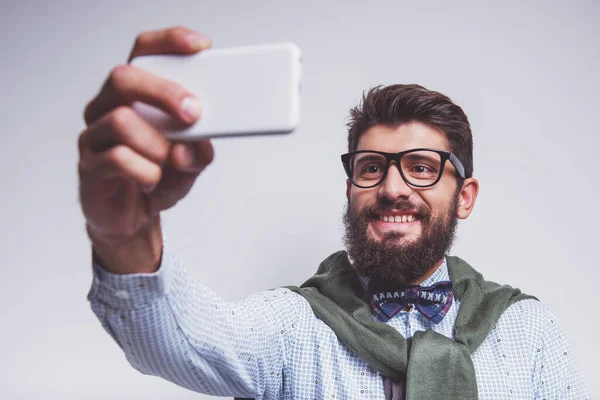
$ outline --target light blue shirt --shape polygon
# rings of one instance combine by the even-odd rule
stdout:
[[[226,302],[188,276],[180,261],[165,247],[159,270],[151,274],[116,275],[108,272],[98,265],[93,265],[94,280],[88,297],[93,310],[106,330],[122,348],[130,364],[142,373],[159,376],[194,391],[220,396],[249,397],[259,399],[384,399],[382,377],[340,342],[332,330],[314,315],[310,306],[303,297],[285,288],[257,293],[236,302]],[[555,317],[546,307],[536,300],[522,300],[508,308],[481,346],[472,355],[480,399],[589,399],[590,395],[573,358],[567,341]],[[408,339],[416,332],[430,329],[451,338],[460,303],[456,300],[440,324],[434,324],[414,309],[400,312],[387,322]],[[449,279],[446,262],[421,285],[429,285]]]

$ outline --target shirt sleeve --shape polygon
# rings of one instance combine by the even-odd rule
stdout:
[[[145,374],[159,376],[186,388],[211,395],[262,398],[281,398],[283,373],[285,365],[285,326],[293,325],[294,316],[273,312],[273,299],[290,298],[294,295],[287,289],[255,294],[238,302],[226,302],[204,287],[193,281],[179,262],[165,247],[159,270],[155,273],[119,275],[108,272],[99,265],[93,265],[93,282],[88,297],[93,311],[107,331],[123,350],[128,361],[134,368]],[[288,296],[273,295],[279,292]]]
[[[543,319],[540,340],[536,350],[539,354],[536,361],[534,376],[534,386],[536,390],[535,399],[572,399],[583,400],[592,399],[580,370],[575,361],[569,344],[560,325],[552,312],[547,308],[543,306]]]

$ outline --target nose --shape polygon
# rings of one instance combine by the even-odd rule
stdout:
[[[384,197],[391,201],[394,201],[401,197],[408,198],[412,194],[413,190],[403,179],[397,166],[393,162],[389,167],[386,177],[383,182],[379,186],[379,196]]]

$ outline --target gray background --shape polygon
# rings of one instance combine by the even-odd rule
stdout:
[[[0,394],[7,399],[34,398],[57,399],[101,398],[198,399],[198,395],[157,378],[141,375],[128,365],[119,348],[102,329],[85,300],[91,280],[89,247],[77,198],[76,137],[83,128],[82,111],[113,65],[124,62],[138,31],[183,24],[212,36],[215,48],[286,40],[298,43],[304,54],[303,116],[301,127],[291,136],[215,140],[216,160],[200,179],[187,199],[163,216],[169,242],[193,276],[229,300],[255,291],[304,281],[324,257],[341,246],[341,222],[345,185],[339,156],[345,149],[345,120],[348,108],[356,103],[363,90],[377,84],[418,83],[447,94],[465,109],[471,120],[475,139],[475,174],[481,183],[480,197],[471,217],[460,225],[458,239],[453,251],[477,267],[489,279],[513,285],[537,296],[554,311],[565,330],[592,392],[600,394],[596,362],[599,356],[596,290],[600,279],[596,249],[600,222],[597,154],[600,77],[600,6],[594,1],[554,2],[424,2],[208,1],[103,1],[87,2],[3,2],[0,15],[0,47],[1,193],[0,221],[2,265],[0,304],[2,353],[0,357]]]

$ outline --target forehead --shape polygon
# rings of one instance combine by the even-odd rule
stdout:
[[[440,130],[434,127],[418,122],[411,122],[397,126],[377,125],[370,128],[361,135],[358,143],[357,150],[375,150],[393,153],[416,148],[431,148],[443,150],[449,150],[449,145],[445,134]]]

